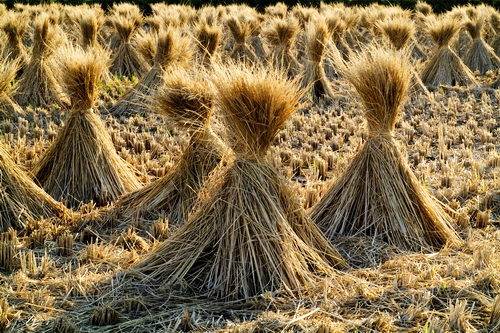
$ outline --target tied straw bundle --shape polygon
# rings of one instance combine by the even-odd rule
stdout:
[[[129,116],[137,114],[145,115],[149,112],[150,98],[155,92],[158,86],[162,84],[163,74],[164,71],[170,71],[180,67],[185,67],[189,64],[192,55],[191,44],[190,40],[186,37],[181,36],[179,30],[172,27],[160,30],[156,38],[156,53],[154,57],[154,64],[148,72],[134,87],[121,97],[119,101],[108,111],[116,117]]]
[[[413,53],[414,49],[413,45],[409,45],[409,44],[415,33],[415,24],[408,18],[398,16],[387,19],[379,23],[377,27],[390,42],[391,46],[392,47],[397,50],[403,50],[408,49]],[[412,96],[420,92],[424,94],[428,97],[430,97],[429,92],[412,66],[411,71],[411,94]]]
[[[93,109],[98,93],[98,84],[107,64],[107,55],[102,53],[88,52],[74,48],[69,48],[62,53],[61,66],[61,81],[65,90],[71,101],[71,114],[64,126],[60,131],[54,141],[35,166],[33,172],[35,177],[45,190],[58,200],[65,200],[69,207],[77,207],[82,203],[93,201],[98,205],[104,205],[116,199],[124,193],[138,188],[139,184],[127,163],[120,158],[116,152],[110,136],[98,114],[94,113]]]
[[[284,178],[268,161],[267,152],[274,138],[287,120],[297,110],[301,94],[295,82],[286,81],[285,74],[263,70],[231,66],[216,72],[217,91],[216,100],[223,114],[223,118],[230,136],[229,142],[236,155],[227,168],[221,168],[208,180],[205,194],[185,224],[134,267],[130,268],[132,273],[143,275],[145,279],[171,287],[180,284],[186,284],[192,287],[195,294],[201,293],[225,299],[237,299],[254,296],[269,291],[299,292],[318,281],[318,275],[333,275],[334,271],[329,264],[344,265],[343,261],[306,215],[293,191]]]
[[[234,16],[229,16],[226,20],[226,24],[233,38],[233,46],[231,51],[229,55],[233,60],[246,62],[250,64],[254,64],[259,60],[255,52],[253,51],[248,42],[252,34],[257,27],[252,23],[252,19],[256,21],[256,18],[252,18],[248,19],[243,18]]]
[[[114,54],[110,68],[111,73],[118,76],[131,78],[133,76],[140,77],[147,71],[148,67],[147,61],[142,56],[132,42],[132,38],[141,26],[143,22],[142,14],[137,10],[132,10],[137,8],[132,6],[130,10],[121,11],[117,10],[113,14],[109,19],[109,23],[112,27],[114,31],[114,36],[111,43],[119,45],[114,52]],[[113,45],[111,47],[113,50]]]
[[[34,41],[30,60],[19,79],[14,97],[15,101],[22,107],[26,107],[30,105],[33,107],[45,107],[52,104],[64,105],[66,102],[61,99],[62,94],[61,88],[57,80],[58,73],[52,61],[56,46],[59,40],[57,27],[52,18],[47,13],[37,17],[35,21],[34,34]]]
[[[306,32],[306,46],[307,60],[304,67],[303,82],[303,86],[308,88],[310,91],[311,97],[314,102],[318,102],[321,100],[329,100],[334,99],[335,96],[327,77],[326,76],[323,64],[325,57],[325,52],[329,38],[330,38],[327,25],[323,20],[316,20],[311,22]]]
[[[364,236],[375,237],[390,244],[404,249],[418,251],[423,249],[438,248],[446,244],[457,245],[461,242],[452,226],[451,219],[443,209],[440,203],[423,188],[405,161],[392,135],[399,112],[405,100],[410,81],[411,67],[405,55],[393,50],[376,49],[372,47],[363,53],[355,57],[343,71],[345,76],[361,98],[365,111],[370,136],[356,155],[345,172],[339,177],[324,196],[313,208],[311,214],[313,219],[331,241],[340,236]]]
[[[209,127],[214,105],[212,90],[207,81],[199,78],[192,78],[185,70],[178,70],[171,73],[165,74],[165,81],[152,98],[153,102],[153,110],[160,114],[164,115],[179,127],[183,128],[192,135],[177,165],[166,175],[139,190],[126,195],[116,203],[115,213],[118,211],[126,225],[133,219],[155,220],[164,215],[172,223],[182,223],[186,220],[191,209],[204,182],[221,161],[225,148]],[[140,227],[144,227],[141,223]]]
[[[9,12],[3,16],[0,24],[7,37],[7,53],[5,56],[12,61],[19,61],[20,65],[19,71],[27,64],[29,58],[23,43],[23,39],[28,28],[29,21],[26,14]]]
[[[263,34],[271,48],[269,56],[270,58],[270,62],[274,68],[284,71],[291,78],[295,77],[300,71],[300,66],[293,53],[295,41],[300,28],[298,20],[292,16],[287,19],[275,18],[269,24],[266,29],[264,29]]]
[[[198,52],[197,51],[198,62],[202,64],[206,68],[210,68],[216,60],[217,52],[222,35],[222,30],[219,26],[215,25],[210,25],[205,21],[201,21],[203,22],[198,23],[195,29],[195,33],[197,44],[196,44]]]
[[[470,20],[465,23],[465,28],[471,37],[472,41],[464,56],[464,64],[473,71],[479,71],[479,73],[484,75],[488,71],[492,71],[498,69],[500,66],[500,58],[496,55],[494,50],[484,41],[482,34],[485,22],[484,16],[478,14],[476,17]]]
[[[461,27],[461,23],[452,17],[446,17],[436,20],[428,20],[428,31],[437,46],[437,49],[427,62],[421,74],[421,79],[426,86],[436,87],[442,84],[451,86],[458,85],[464,86],[477,85],[476,81],[472,73],[465,65],[460,58],[450,47],[450,42],[457,34]]]

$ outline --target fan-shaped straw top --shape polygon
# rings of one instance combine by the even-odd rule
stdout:
[[[191,43],[189,38],[182,36],[179,30],[170,26],[166,28],[160,28],[157,37],[157,49],[154,58],[154,65],[164,68],[171,65],[170,64],[187,62],[191,59],[192,53]]]
[[[54,43],[57,36],[56,28],[52,21],[50,15],[44,14],[37,18],[35,22],[34,39],[32,54],[35,59],[39,59],[43,57],[47,57],[53,54],[54,50],[53,49]]]
[[[375,136],[389,136],[394,129],[397,118],[398,112],[405,100],[410,85],[411,73],[411,65],[408,60],[406,54],[400,51],[381,49],[372,46],[370,52],[365,52],[356,56],[344,70],[344,75],[353,86],[360,97],[365,109],[365,114],[368,124],[370,135]]]
[[[269,26],[263,33],[270,44],[274,46],[291,46],[300,28],[298,20],[293,17],[286,19],[273,19]]]
[[[158,113],[164,115],[180,126],[194,130],[205,128],[209,124],[214,105],[214,99],[212,89],[207,81],[201,77],[193,78],[189,73],[180,69],[170,73],[164,77],[164,83],[152,97],[153,103],[153,110]]]
[[[429,23],[428,30],[429,34],[435,43],[440,47],[447,46],[450,42],[458,33],[461,27],[462,23],[455,18],[449,17],[444,17],[446,18],[436,20],[432,20]]]
[[[485,22],[484,17],[478,15],[477,17],[466,22],[465,22],[464,26],[467,31],[473,40],[481,37],[481,33]]]
[[[231,138],[230,144],[236,153],[250,159],[258,159],[264,157],[275,137],[292,114],[298,110],[302,93],[297,82],[288,80],[285,73],[270,69],[266,69],[256,66],[252,68],[232,65],[218,70],[215,75],[215,85],[217,89],[216,103],[223,113],[223,118]]]
[[[401,49],[406,46],[414,34],[415,30],[415,26],[413,22],[409,19],[401,17],[394,17],[381,22],[378,26],[386,37],[389,39],[396,49]]]
[[[93,50],[86,52],[80,48],[70,47],[62,51],[60,63],[61,67],[61,80],[63,91],[67,94],[71,101],[73,111],[86,111],[91,109],[94,105],[98,95],[98,84],[104,71],[107,67],[108,53]]]

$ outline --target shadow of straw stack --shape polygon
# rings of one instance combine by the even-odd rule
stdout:
[[[31,180],[29,176],[19,168],[4,149],[0,145],[0,232],[5,232],[11,227],[17,230],[21,229],[26,221],[31,220],[36,220],[41,218],[62,217],[68,212],[62,204],[57,202]]]
[[[58,200],[65,200],[69,207],[77,207],[82,203],[93,201],[100,206],[115,200],[122,194],[137,189],[140,185],[128,163],[121,159],[116,152],[112,141],[100,117],[92,110],[98,95],[98,86],[101,76],[107,65],[107,55],[97,51],[85,52],[79,48],[68,48],[61,52],[60,63],[61,82],[66,94],[71,99],[71,114],[53,142],[37,163],[33,169],[34,176],[46,191]]]
[[[446,244],[457,245],[462,242],[452,226],[452,221],[441,205],[426,189],[422,187],[403,157],[392,135],[398,115],[407,95],[411,77],[411,66],[406,55],[394,50],[386,50],[372,46],[352,59],[342,71],[360,97],[364,107],[369,133],[369,137],[343,174],[335,182],[323,197],[312,209],[312,218],[332,241],[339,236],[372,236],[403,249],[419,251],[423,249],[439,248]]]
[[[146,226],[145,221],[154,221],[162,216],[167,218],[169,223],[178,224],[185,222],[203,184],[210,174],[218,165],[227,149],[212,131],[210,126],[214,107],[213,90],[207,80],[201,74],[194,77],[184,70],[179,70],[164,74],[164,82],[151,98],[153,111],[165,116],[177,127],[181,128],[190,133],[191,137],[175,167],[165,176],[147,185],[139,190],[126,195],[116,202],[115,207],[111,212],[111,216],[115,215],[120,222],[127,225],[134,221],[142,230]]]
[[[270,163],[267,154],[273,140],[290,116],[298,109],[301,93],[296,81],[286,81],[286,73],[268,71],[261,68],[245,68],[232,65],[217,69],[213,79],[217,89],[216,100],[228,133],[226,140],[236,155],[227,167],[220,167],[206,183],[203,196],[186,223],[135,266],[129,272],[141,276],[147,281],[166,286],[189,285],[199,294],[226,299],[238,299],[278,290],[295,293],[313,285],[322,275],[333,276],[335,272],[331,265],[345,267],[344,261],[309,219],[294,192],[285,179]]]

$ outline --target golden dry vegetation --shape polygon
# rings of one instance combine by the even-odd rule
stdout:
[[[96,7],[30,6],[16,5],[13,10],[0,9],[2,49],[0,99],[0,332],[150,332],[154,331],[289,332],[500,332],[500,13],[488,6],[462,7],[438,16],[423,2],[412,11],[375,5],[359,8],[323,4],[318,8],[270,6],[261,14],[246,5],[196,8],[154,3],[152,16],[145,16],[132,4],[115,5],[108,14]],[[440,231],[439,237],[425,236],[432,227]]]

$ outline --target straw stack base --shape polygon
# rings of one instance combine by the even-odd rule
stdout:
[[[144,279],[149,279],[164,286],[187,285],[193,292],[228,299],[236,299],[255,296],[270,290],[281,290],[293,293],[300,293],[301,288],[312,286],[318,279],[318,275],[330,275],[335,273],[323,258],[297,235],[285,217],[288,213],[280,203],[288,200],[282,190],[284,185],[271,166],[246,159],[238,159],[226,171],[209,180],[211,184],[216,184],[208,200],[199,206],[189,223],[185,224],[138,265],[133,268],[133,272],[144,274]]]

